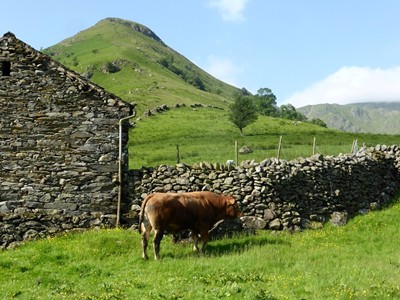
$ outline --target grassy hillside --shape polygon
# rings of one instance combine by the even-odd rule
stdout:
[[[197,103],[226,107],[226,102],[231,101],[232,95],[236,88],[222,82],[202,70],[178,53],[166,45],[158,36],[145,26],[137,23],[115,18],[108,18],[99,22],[94,26],[83,31],[43,51],[65,65],[89,78],[104,88],[126,100],[137,102],[139,115],[147,108],[153,108],[162,104],[172,105],[178,103],[192,104]]]
[[[329,128],[351,132],[364,132],[375,133],[400,134],[400,102],[389,102],[385,103],[357,103],[344,105],[330,104],[326,104],[310,105],[297,109],[309,119],[319,118],[325,122]]]
[[[81,233],[69,233],[62,236],[28,243],[14,250],[0,252],[0,298],[7,299],[220,299],[400,299],[400,253],[397,246],[400,239],[398,220],[400,205],[397,197],[397,204],[390,208],[352,219],[346,226],[338,228],[328,225],[322,229],[294,233],[262,231],[255,236],[245,236],[209,242],[206,257],[197,257],[192,251],[191,245],[183,243],[173,244],[167,235],[161,243],[161,261],[142,261],[139,233],[121,229],[88,231]]]
[[[154,108],[162,104],[172,107],[176,104],[186,103],[187,107],[171,110],[136,122],[136,128],[130,132],[130,167],[135,168],[165,164],[175,164],[177,160],[177,146],[178,144],[182,161],[190,164],[201,161],[224,162],[228,159],[235,159],[235,140],[241,146],[246,145],[252,148],[255,152],[240,157],[239,161],[250,159],[262,160],[266,158],[276,156],[279,138],[283,135],[283,147],[280,158],[290,159],[302,156],[311,156],[314,136],[317,140],[316,152],[324,154],[350,153],[353,140],[358,139],[360,147],[364,142],[369,146],[380,144],[395,144],[400,142],[400,136],[357,134],[345,133],[326,129],[306,122],[301,123],[260,116],[257,122],[244,129],[245,137],[241,137],[238,130],[227,120],[228,105],[232,100],[232,95],[237,89],[218,80],[197,67],[184,57],[166,45],[156,34],[146,27],[137,23],[113,18],[108,18],[44,51],[58,61],[80,73],[127,101],[137,103],[138,117],[142,117],[145,110]],[[189,105],[197,103],[222,108],[190,108]],[[337,111],[336,116],[343,114]]]
[[[253,153],[238,156],[240,161],[253,159],[260,161],[270,157],[276,157],[280,136],[282,136],[282,149],[280,158],[288,160],[299,157],[307,157],[313,155],[313,141],[316,137],[316,152],[326,155],[337,155],[341,153],[351,153],[353,140],[357,139],[359,148],[365,143],[367,147],[379,144],[385,144],[389,145],[398,144],[400,140],[400,136],[369,134],[355,134],[336,131],[305,122],[294,122],[289,120],[260,116],[257,121],[244,129],[245,136],[241,137],[238,129],[229,122],[227,115],[227,110],[220,110],[212,108],[194,108],[186,107],[167,111],[151,117],[144,118],[136,123],[136,127],[130,133],[129,155],[131,168],[139,168],[143,166],[153,166],[161,164],[169,164],[174,165],[177,161],[177,154],[176,145],[179,145],[181,161],[190,164],[203,161],[224,163],[227,159],[235,159],[235,140],[240,147],[246,145],[253,149]]]

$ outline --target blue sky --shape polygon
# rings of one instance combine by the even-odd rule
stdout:
[[[4,1],[1,6],[0,35],[10,31],[20,39],[37,49],[46,48],[91,26],[106,17],[116,17],[138,22],[150,28],[168,45],[214,76],[240,88],[244,87],[254,93],[260,88],[270,88],[277,97],[278,105],[290,103],[296,107],[321,103],[337,103],[341,104],[364,101],[400,101],[400,0],[338,0],[332,1],[310,0],[124,0],[105,1],[97,0],[37,0]]]

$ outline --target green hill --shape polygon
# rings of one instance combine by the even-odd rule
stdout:
[[[173,105],[179,103],[191,104],[198,103],[222,107],[226,107],[232,96],[233,92],[238,89],[213,77],[198,67],[183,56],[169,47],[153,32],[149,28],[137,23],[115,18],[106,18],[93,26],[43,51],[58,61],[88,78],[113,93],[128,101],[137,103],[137,107],[139,114],[148,108],[154,108],[162,104]]]
[[[201,69],[177,52],[169,47],[150,29],[138,23],[114,18],[107,18],[69,38],[43,51],[58,61],[127,101],[137,103],[137,116],[135,129],[131,130],[129,139],[130,165],[133,168],[163,164],[174,164],[177,160],[177,144],[181,161],[190,164],[201,161],[220,162],[235,158],[235,141],[241,146],[245,145],[251,148],[254,152],[239,156],[239,161],[251,159],[260,160],[276,156],[279,139],[283,135],[283,146],[280,157],[286,159],[313,155],[313,140],[316,136],[316,152],[328,155],[350,152],[353,140],[358,139],[360,145],[393,144],[398,142],[398,136],[354,134],[331,130],[306,122],[299,122],[262,116],[254,123],[244,129],[245,136],[241,137],[239,131],[227,120],[228,106],[232,101],[233,95],[238,89],[215,78]],[[178,104],[186,104],[185,107],[170,109],[151,117],[143,117],[145,110],[151,110],[163,104],[171,108]],[[195,105],[199,103],[206,107]]]

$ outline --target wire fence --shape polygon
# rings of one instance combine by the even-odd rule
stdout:
[[[316,154],[331,155],[337,155],[346,153],[355,153],[359,150],[358,141],[357,139],[353,140],[352,144],[330,145],[318,145],[316,137],[314,138],[311,146],[307,145],[295,145],[285,144],[283,137],[281,135],[278,142],[274,147],[255,147],[251,148],[244,145],[240,145],[237,141],[230,147],[228,146],[224,149],[218,149],[217,151],[210,149],[199,149],[194,150],[186,149],[180,145],[176,145],[176,163],[182,163],[180,162],[190,163],[203,161],[224,162],[233,160],[236,164],[240,164],[241,161],[248,160],[252,160],[261,161],[265,159],[275,157],[273,158],[288,160],[301,157],[308,157]]]

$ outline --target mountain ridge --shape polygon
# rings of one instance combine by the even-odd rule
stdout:
[[[389,102],[372,102],[354,103],[342,105],[336,104],[325,104],[309,105],[296,109],[310,119],[318,118],[325,122],[328,128],[349,132],[360,133],[395,134],[400,134],[400,102],[387,101]]]

